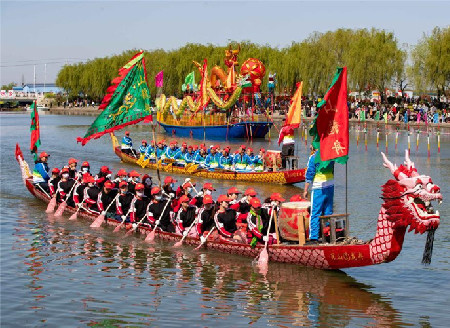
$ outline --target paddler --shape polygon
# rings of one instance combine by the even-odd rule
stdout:
[[[57,168],[53,168],[51,174],[52,172],[52,174],[48,182],[49,192],[50,190],[50,195],[52,198],[55,194],[56,189],[57,191],[58,184],[61,178],[60,175],[60,170]]]
[[[264,162],[265,150],[264,148],[260,148],[259,154],[255,156],[254,155],[253,161],[254,169],[252,169],[256,172],[260,172],[264,171]]]
[[[199,208],[203,205],[203,200],[204,196],[208,195],[211,196],[213,191],[217,191],[216,190],[211,183],[205,183],[202,188],[198,195],[195,196],[192,203]]]
[[[152,141],[152,144],[147,146],[147,147],[144,154],[144,160],[148,160],[149,159],[153,161],[154,159],[155,161],[155,157],[157,145],[156,145],[155,141]]]
[[[207,158],[206,148],[203,144],[202,146],[201,144],[199,152],[197,154],[194,159],[194,163],[199,164],[197,165],[205,167],[206,156]]]
[[[246,151],[247,158],[247,162],[246,171],[253,171],[254,169],[254,162],[255,156],[253,152],[253,148],[249,147],[248,147]]]
[[[238,198],[241,193],[236,187],[231,187],[233,188],[228,189],[227,193],[227,197],[231,199],[230,204],[230,208],[234,209],[234,210],[238,211],[240,206]]]
[[[130,136],[130,132],[126,130],[125,135],[122,139],[121,148],[121,149],[123,153],[133,156],[135,156],[132,146],[132,140]]]
[[[116,175],[116,177],[113,181],[114,185],[115,183],[115,188],[118,189],[121,181],[128,181],[128,173],[123,169],[119,169],[119,170]]]
[[[239,171],[245,171],[247,166],[249,162],[248,156],[245,153],[246,146],[245,145],[241,145],[239,149],[239,153],[234,156],[233,166],[234,164],[234,170]]]
[[[255,197],[250,200],[250,209],[246,217],[247,227],[247,237],[249,244],[254,248],[258,242],[265,242],[267,238],[263,233],[264,226],[264,222],[262,216],[265,212],[261,210],[261,201]]]
[[[184,195],[179,198],[180,208],[176,215],[176,220],[175,218],[176,226],[176,232],[183,235],[183,236],[187,236],[188,234],[187,228],[190,227],[196,218],[197,212],[197,206],[190,204],[191,199],[188,196]],[[191,229],[191,233],[195,231],[195,229]]]
[[[237,214],[235,210],[229,208],[229,202],[232,200],[225,195],[220,195],[217,201],[219,205],[219,209],[214,216],[214,221],[220,235],[229,241],[236,240],[242,241],[241,237],[237,235],[235,237],[235,232],[237,231],[236,218]]]
[[[330,161],[326,167],[319,169],[320,163],[316,163],[315,160],[317,150],[313,148],[313,154],[309,157],[307,169],[305,177],[305,184],[303,198],[307,197],[309,187],[312,183],[311,200],[311,212],[309,232],[309,244],[317,244],[319,239],[320,221],[319,217],[323,215],[331,215],[333,212],[334,184],[334,161]]]
[[[146,140],[144,138],[141,143],[141,146],[139,148],[140,159],[143,159],[144,158],[147,151],[148,145]]]
[[[108,166],[102,166],[100,169],[99,173],[95,176],[96,183],[97,185],[100,189],[103,188],[103,185],[106,181],[111,179],[111,174],[113,173],[109,170]]]
[[[157,160],[162,160],[166,158],[166,148],[163,142],[164,141],[159,141],[157,144],[156,154]]]
[[[194,161],[195,154],[193,149],[193,145],[192,147],[191,145],[187,147],[187,152],[184,157],[185,163],[188,164],[193,163]]]
[[[219,160],[219,168],[227,170],[232,170],[233,160],[229,155],[230,149],[229,147],[225,147],[223,150]]]
[[[115,199],[118,194],[118,188],[116,189],[114,183],[110,181],[106,181],[101,191],[98,195],[97,205],[100,211],[107,217],[115,218],[116,210],[116,199]],[[106,213],[106,208],[108,210]],[[121,184],[119,183],[118,187]]]
[[[78,173],[77,168],[78,159],[70,158],[68,162],[69,168],[69,177],[72,179],[76,179],[80,178],[77,173]]]
[[[88,161],[84,161],[81,166],[80,171],[78,172],[80,176],[83,176],[85,174],[90,174],[90,165]]]
[[[69,168],[65,167],[64,167],[61,172],[61,179],[58,184],[57,193],[57,195],[60,197],[56,199],[59,202],[63,202],[65,199],[68,206],[73,207],[74,203],[72,198],[73,188],[72,188],[76,182],[74,179],[70,178],[69,173]]]
[[[98,196],[100,192],[100,188],[96,185],[95,184],[95,179],[90,176],[86,177],[87,187],[85,188],[83,193],[84,207],[88,209],[89,211],[94,212],[98,212],[98,205],[97,207]]]
[[[290,125],[286,125],[281,128],[278,141],[278,145],[282,144],[281,156],[282,158],[282,167],[286,169],[286,160],[288,156],[293,156],[295,151],[295,149],[294,128]]]
[[[33,183],[39,185],[47,192],[51,191],[50,190],[48,184],[50,177],[48,173],[49,172],[49,168],[47,163],[49,155],[45,152],[41,152],[39,158],[35,163],[34,169],[33,172]]]
[[[142,177],[142,179],[141,183],[144,184],[144,194],[148,197],[150,198],[151,197],[151,193],[152,185],[153,185],[152,178],[150,175],[146,174]]]
[[[245,215],[249,212],[250,208],[250,203],[251,199],[257,196],[257,193],[254,188],[248,188],[245,192],[239,203],[239,209],[238,211],[240,215],[239,214],[238,220],[242,220],[243,218],[245,221]]]
[[[128,173],[128,190],[132,193],[134,194],[135,192],[135,188],[136,184],[140,182],[140,175],[137,171],[133,170]]]
[[[220,147],[217,145],[210,147],[210,154],[207,155],[205,161],[205,165],[210,169],[214,169],[219,167],[219,156],[220,156],[217,152],[217,151]]]
[[[178,141],[174,140],[170,142],[169,146],[166,150],[165,155],[166,158],[170,159],[174,159],[176,154],[178,150],[176,146]]]
[[[205,231],[209,231],[213,228],[214,224],[214,203],[213,199],[211,195],[205,195],[203,198],[203,204],[197,213],[198,220],[196,226],[197,235],[202,236]]]
[[[82,179],[80,184],[74,188],[73,195],[73,200],[75,204],[75,206],[80,207],[82,204],[84,197],[84,190],[88,187],[88,183],[90,180],[90,174],[85,174]]]
[[[168,176],[164,179],[163,186],[163,190],[166,194],[172,196],[170,197],[174,198],[176,193],[174,189],[175,185],[175,181],[176,182],[178,181],[174,179],[170,176]]]
[[[154,186],[151,191],[152,200],[149,204],[147,214],[148,212],[148,219],[152,226],[158,225],[159,228],[164,231],[174,233],[175,229],[170,219],[171,207],[167,202],[170,202],[170,199],[164,199],[162,195],[162,191],[160,187]]]
[[[187,145],[184,141],[181,146],[177,151],[173,157],[173,159],[177,162],[173,163],[177,166],[184,166],[186,165],[185,156],[187,153]]]
[[[144,185],[140,183],[135,186],[136,194],[131,204],[130,216],[130,220],[133,224],[133,228],[137,227],[136,226],[136,223],[141,221],[147,214],[147,208],[149,204],[149,199],[144,194]],[[145,220],[142,222],[146,223]]]
[[[134,198],[134,194],[128,191],[129,184],[125,181],[121,181],[119,185],[119,191],[120,193],[116,201],[116,220],[121,221],[126,218],[125,217],[128,213]]]

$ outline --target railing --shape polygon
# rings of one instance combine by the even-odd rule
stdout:
[[[163,113],[157,112],[157,120],[163,124],[179,126],[208,126],[221,125],[232,124],[237,123],[243,121],[264,122],[268,121],[267,117],[263,115],[258,115],[256,114],[251,117],[246,116],[240,117],[231,116],[227,122],[226,113],[207,113],[205,114],[200,112],[195,114],[186,113],[182,115],[179,119],[174,118],[174,116],[170,113]]]

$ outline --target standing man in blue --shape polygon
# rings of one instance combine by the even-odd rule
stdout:
[[[331,161],[325,168],[318,169],[320,163],[315,163],[316,153],[317,155],[316,149],[311,149],[314,151],[309,158],[308,163],[305,180],[305,186],[303,196],[306,199],[308,192],[308,188],[312,183],[311,200],[311,210],[309,232],[309,241],[305,244],[317,244],[319,239],[320,221],[319,217],[323,215],[331,215],[333,212],[334,184],[334,161]]]
[[[130,137],[130,132],[126,130],[125,135],[122,139],[121,148],[122,152],[132,156],[135,156],[135,152],[133,151],[132,144],[132,140]]]
[[[35,166],[32,174],[33,176],[33,183],[37,185],[38,185],[48,193],[50,191],[48,186],[48,182],[50,178],[50,177],[48,173],[49,172],[49,168],[47,162],[49,155],[45,152],[41,152],[39,159],[35,162]]]

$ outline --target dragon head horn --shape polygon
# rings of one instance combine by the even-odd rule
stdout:
[[[411,175],[418,175],[415,169],[415,165],[414,162],[411,161],[409,156],[409,152],[406,148],[405,153],[405,159],[404,164],[407,166],[408,170],[412,171],[413,174]]]
[[[401,166],[398,168],[397,166],[387,159],[386,155],[382,152],[381,151],[382,158],[383,156],[383,162],[384,160],[383,166],[390,169],[391,172],[398,181],[402,180],[403,179],[408,178],[408,175],[404,173],[405,167]]]

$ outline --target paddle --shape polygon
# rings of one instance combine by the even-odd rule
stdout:
[[[55,209],[57,203],[56,198],[56,192],[55,194],[51,199],[49,203],[45,212],[48,213],[53,213]]]
[[[267,250],[268,244],[269,236],[271,225],[275,210],[273,206],[271,214],[267,231],[265,244],[263,249],[257,258],[258,259],[257,262],[258,266],[262,266],[267,265],[269,259]]]
[[[125,236],[129,236],[131,234],[135,231],[136,231],[139,226],[144,220],[148,216],[146,213],[143,217],[132,229],[128,230]],[[147,212],[148,214],[148,211]]]
[[[213,227],[209,232],[206,237],[202,236],[200,237],[201,243],[193,250],[199,250],[207,240],[208,238],[211,234],[216,228],[217,227]]]
[[[121,193],[117,193],[117,194],[113,200],[110,203],[106,209],[106,210],[101,212],[101,213],[94,221],[90,226],[92,228],[96,228],[100,227],[104,220],[105,220],[105,216],[107,212],[111,206],[116,200],[120,194]]]
[[[190,231],[194,225],[198,220],[198,217],[196,217],[193,221],[191,225],[189,227],[187,231],[186,230],[183,232],[183,236],[182,239],[174,244],[173,247],[180,247],[183,243],[184,240],[188,235]]]
[[[79,184],[75,181],[70,191],[66,196],[64,200],[59,206],[55,213],[56,218],[57,217],[62,216],[63,212],[64,212],[66,207],[67,207],[67,201],[73,190],[76,185],[78,185]]]
[[[165,214],[164,213],[166,209],[168,204],[171,202],[172,198],[170,195],[168,195],[169,197],[162,211],[159,219],[155,222],[155,226],[146,237],[145,240],[147,242],[153,242],[153,241],[155,237],[156,230],[159,225],[161,220],[161,216]]]
[[[161,180],[159,168],[158,150],[158,147],[156,142],[155,129],[155,124],[153,124],[152,127],[152,131],[153,141],[155,148],[156,167],[157,175],[159,182],[159,188],[162,185]]]
[[[36,184],[36,186],[38,186],[41,190],[47,197],[52,198],[50,196],[43,188],[40,184]]]
[[[77,215],[80,210],[83,206],[82,206],[84,202],[84,199],[78,206],[78,207],[75,213],[70,216],[69,220],[75,220],[77,219]]]
[[[127,214],[122,216],[122,222],[117,226],[116,227],[113,231],[114,232],[118,232],[123,224],[125,223],[127,217],[131,210],[131,205],[130,208],[127,213]]]

